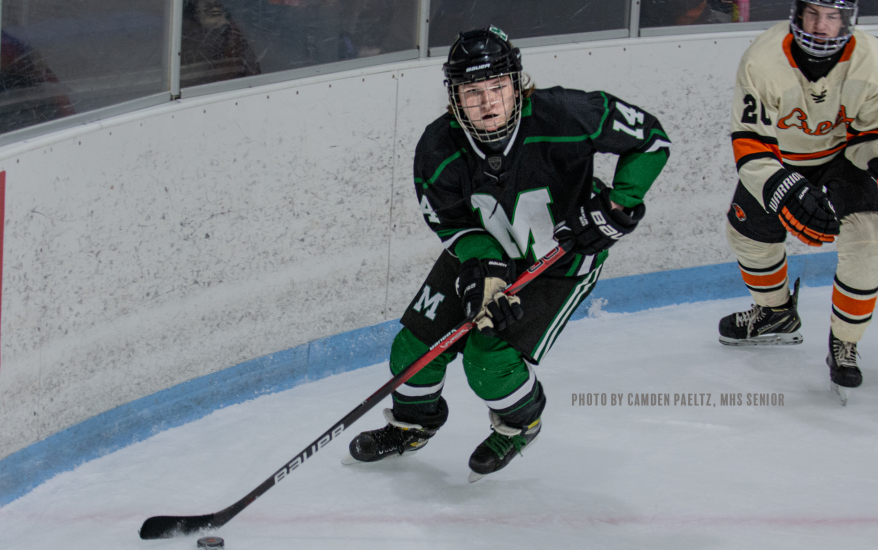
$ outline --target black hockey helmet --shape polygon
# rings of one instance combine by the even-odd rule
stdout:
[[[486,142],[498,141],[508,136],[517,124],[520,117],[522,97],[521,92],[521,75],[522,67],[520,50],[512,46],[505,32],[494,26],[460,33],[450,49],[447,61],[443,66],[452,111],[460,124],[479,141]],[[458,91],[460,85],[477,83],[499,78],[508,75],[514,88],[514,101],[509,105],[507,121],[503,127],[487,131],[474,126],[463,110]]]
[[[852,36],[858,9],[857,0],[792,0],[790,16],[790,30],[800,48],[807,53],[816,57],[829,57],[842,49]],[[831,8],[838,11],[838,15],[841,27],[837,37],[828,37],[815,35],[805,31],[803,19],[804,10],[809,6],[820,8]]]
[[[522,70],[520,49],[511,46],[506,34],[497,27],[492,27],[460,33],[449,51],[448,60],[443,66],[448,85],[456,85],[478,81],[518,72]]]

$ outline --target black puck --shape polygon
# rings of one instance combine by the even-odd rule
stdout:
[[[202,538],[197,541],[197,547],[200,548],[213,549],[217,549],[224,548],[224,542],[223,538],[212,536]]]

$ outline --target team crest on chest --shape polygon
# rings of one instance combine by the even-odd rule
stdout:
[[[805,112],[798,108],[794,108],[789,114],[779,119],[777,125],[779,129],[799,128],[804,134],[820,136],[828,134],[837,127],[843,124],[847,127],[854,120],[847,117],[845,105],[841,105],[835,121],[828,120],[817,123],[813,122],[809,122],[808,117]],[[810,126],[816,124],[814,128]]]

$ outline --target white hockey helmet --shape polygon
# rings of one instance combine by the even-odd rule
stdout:
[[[858,9],[856,0],[793,0],[790,15],[790,29],[797,43],[802,50],[810,55],[817,57],[828,57],[840,51],[852,36]],[[807,20],[825,16],[829,13],[830,25],[840,26],[836,36],[830,36],[816,32],[814,28],[807,32],[805,28],[814,25]]]

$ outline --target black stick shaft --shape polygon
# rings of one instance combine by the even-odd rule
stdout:
[[[139,536],[143,539],[168,538],[221,527],[248,506],[310,458],[381,401],[470,331],[474,325],[471,321],[464,321],[433,345],[427,353],[396,375],[299,453],[247,495],[229,507],[217,513],[201,516],[156,516],[147,519],[141,528]],[[550,267],[566,253],[566,242],[564,247],[560,246],[555,248],[539,260],[505,289],[504,293],[511,296],[517,293],[539,275]]]

